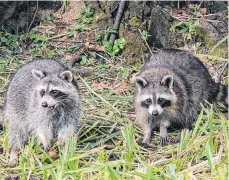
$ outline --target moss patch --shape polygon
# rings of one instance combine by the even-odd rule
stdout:
[[[211,50],[218,41],[214,41],[208,34],[208,33],[205,32],[203,28],[198,27],[196,30],[196,34],[203,40],[205,46],[208,50],[209,54]],[[221,44],[211,53],[212,56],[221,57],[225,57],[228,51],[227,43],[225,42]]]

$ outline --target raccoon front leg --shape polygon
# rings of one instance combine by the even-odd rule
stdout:
[[[58,134],[57,144],[63,145],[66,140],[68,140],[68,138],[72,136],[74,133],[76,131],[74,126],[72,125],[65,125],[65,126],[59,129]]]
[[[12,167],[16,166],[18,159],[18,152],[13,150],[12,151],[11,149],[10,154],[9,166]]]
[[[149,144],[151,139],[152,133],[152,121],[150,117],[148,117],[147,121],[145,121],[143,128],[144,133],[144,137],[142,143],[145,144]]]
[[[48,128],[47,127],[45,128],[41,128],[41,127],[37,129],[37,134],[38,138],[42,144],[44,148],[45,151],[48,151],[50,149],[51,145],[51,139],[53,138],[51,128],[46,129]]]
[[[8,141],[10,151],[10,155],[9,164],[10,167],[14,167],[17,163],[18,159],[18,152],[21,146],[23,146],[28,139],[28,137],[27,139],[28,133],[19,128],[21,126],[16,124],[14,124],[10,122],[9,123]]]
[[[152,132],[152,119],[150,118],[148,113],[146,109],[141,107],[141,106],[136,103],[136,121],[134,121],[138,124],[140,124],[143,129],[144,135],[143,141],[141,143],[139,142],[140,145],[144,145],[150,143]]]
[[[168,140],[167,135],[168,137],[167,128],[169,127],[170,123],[169,121],[161,121],[160,126],[160,145],[163,146],[167,145],[168,144]]]

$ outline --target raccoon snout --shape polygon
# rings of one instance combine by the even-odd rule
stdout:
[[[42,101],[42,105],[41,103],[42,107],[47,108],[50,110],[53,110],[55,106],[55,105],[52,106],[48,105],[48,104],[45,100],[43,103]]]
[[[48,103],[46,102],[42,102],[41,106],[42,104],[42,107],[46,107],[44,108],[48,107]]]
[[[159,115],[158,111],[157,110],[153,110],[155,111],[152,111],[152,115],[155,116]]]

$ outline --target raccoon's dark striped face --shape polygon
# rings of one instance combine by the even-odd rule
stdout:
[[[165,98],[164,99],[162,94],[160,98],[160,95],[154,94],[152,95],[145,95],[141,96],[142,101],[141,102],[141,106],[148,109],[148,111],[151,115],[155,116],[159,115],[163,112],[164,108],[169,107],[173,104],[172,103],[170,99],[167,99],[170,97]]]
[[[157,116],[163,113],[163,111],[168,109],[168,107],[173,106],[176,102],[176,98],[177,98],[173,90],[173,77],[170,75],[165,75],[164,77],[160,77],[153,80],[149,78],[148,80],[144,77],[140,76],[136,77],[136,86],[138,89],[138,100],[140,100],[141,106],[148,109],[149,114],[154,115],[152,116]]]
[[[39,95],[41,98],[41,106],[50,110],[54,109],[57,106],[64,103],[67,98],[68,100],[68,94],[62,91],[61,90],[60,88],[56,87],[51,83],[50,83],[43,85],[39,87]]]
[[[48,92],[47,93],[55,99],[64,99],[68,97],[68,94],[62,92],[58,90],[52,90]],[[46,93],[45,89],[42,89],[40,92],[41,97],[43,97]]]

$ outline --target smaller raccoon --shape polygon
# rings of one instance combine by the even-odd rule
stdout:
[[[180,124],[183,129],[192,129],[192,123],[198,114],[202,104],[206,100],[210,102],[217,101],[225,102],[226,106],[228,102],[227,94],[228,90],[227,86],[215,83],[201,61],[189,53],[187,52],[176,50],[161,50],[161,51],[152,55],[149,61],[145,63],[139,74],[136,76],[135,83],[135,89],[134,102],[136,114],[136,122],[143,127],[144,135],[142,143],[145,144],[149,143],[151,139],[152,128],[156,126],[160,126],[160,145],[167,145],[167,128],[172,124]]]
[[[38,139],[47,151],[50,147],[50,140],[55,139],[59,142],[63,142],[73,133],[77,131],[78,123],[81,112],[81,101],[77,84],[73,77],[72,73],[64,68],[61,64],[53,60],[36,60],[28,63],[18,69],[10,82],[6,93],[4,109],[4,118],[8,123],[8,140],[10,151],[10,157],[9,166],[15,166],[17,159],[17,152],[21,146],[25,144],[31,136],[38,138]]]

